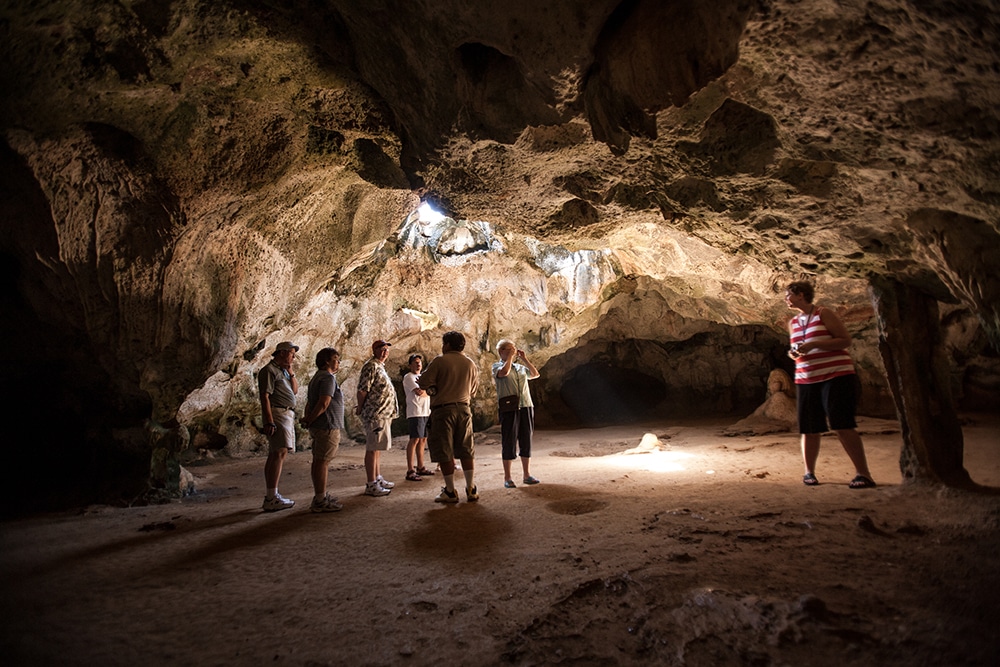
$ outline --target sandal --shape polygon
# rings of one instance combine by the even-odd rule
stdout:
[[[408,481],[412,481],[416,482],[423,481],[421,477],[418,472],[413,470],[409,470],[406,474],[405,479]]]
[[[434,472],[424,467],[418,467],[415,472],[421,476],[431,476],[435,474]]]
[[[876,483],[869,478],[862,475],[857,475],[849,484],[849,488],[854,489],[876,488]]]
[[[814,473],[806,473],[803,477],[803,484],[810,486],[815,486],[820,484]]]
[[[504,487],[509,489],[512,488],[516,488],[516,485],[513,480],[506,480],[504,483]]]

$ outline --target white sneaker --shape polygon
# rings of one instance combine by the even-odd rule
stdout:
[[[375,482],[367,483],[364,495],[372,496],[376,497],[388,495],[391,490],[380,485],[377,479]]]
[[[273,498],[265,497],[263,502],[262,509],[267,512],[273,512],[288,509],[294,506],[295,501],[283,497],[277,492]]]
[[[381,486],[386,489],[390,489],[394,488],[395,484],[396,483],[385,480],[381,475],[376,478],[376,482]]]
[[[310,511],[316,513],[342,511],[343,505],[337,501],[338,500],[327,493],[322,499],[318,500],[314,499],[311,504]]]
[[[451,504],[458,503],[459,501],[459,497],[457,491],[448,491],[447,487],[442,487],[439,495],[434,500],[435,502]]]

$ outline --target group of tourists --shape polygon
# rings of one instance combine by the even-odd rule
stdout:
[[[457,504],[461,498],[454,482],[459,461],[468,503],[480,499],[475,478],[475,451],[471,402],[479,386],[479,372],[475,363],[464,354],[465,336],[457,330],[443,334],[441,353],[424,368],[421,355],[410,355],[403,380],[409,436],[406,452],[407,466],[406,481],[419,482],[438,473],[424,466],[425,445],[445,484],[434,499],[438,503]],[[295,448],[295,397],[299,388],[292,366],[299,347],[288,340],[277,345],[268,364],[257,374],[264,433],[269,439],[269,451],[265,467],[266,493],[262,508],[266,511],[277,511],[293,507],[295,502],[281,495],[277,488],[285,456]],[[306,407],[300,422],[313,439],[311,474],[314,494],[310,508],[312,512],[334,512],[342,509],[342,504],[327,491],[328,467],[337,452],[344,423],[344,395],[336,378],[341,356],[335,348],[324,348],[316,354],[316,371],[308,386]],[[381,454],[392,447],[391,423],[399,416],[399,401],[386,366],[391,343],[380,339],[371,344],[372,355],[359,370],[355,414],[360,418],[365,434],[365,496],[387,497],[396,485],[382,475]],[[531,441],[534,428],[533,404],[527,382],[540,374],[522,351],[506,338],[496,346],[501,360],[493,365],[493,375],[496,380],[506,489],[517,487],[511,476],[511,462],[520,455],[522,463],[522,483],[532,485],[540,482],[530,472]]]
[[[813,304],[814,288],[809,282],[792,282],[784,291],[787,306],[800,312],[789,320],[790,356],[796,363],[797,406],[805,486],[819,485],[815,471],[822,433],[833,429],[856,470],[850,489],[875,488],[856,423],[857,385],[853,362],[847,351],[852,337],[834,311]],[[441,353],[424,368],[421,355],[410,355],[403,383],[409,432],[406,481],[418,482],[437,473],[425,467],[424,446],[445,482],[435,502],[459,503],[459,493],[454,484],[459,460],[468,503],[480,499],[475,478],[475,454],[471,401],[479,386],[479,370],[465,352],[465,335],[452,330],[442,336]],[[491,368],[496,385],[505,489],[517,486],[512,474],[513,460],[520,458],[523,485],[540,483],[530,472],[531,445],[534,428],[534,409],[528,382],[540,376],[537,368],[510,339],[497,342],[498,361]],[[265,465],[266,493],[263,510],[276,511],[293,507],[295,502],[280,495],[277,488],[285,455],[295,447],[295,397],[299,389],[292,365],[299,347],[288,341],[277,344],[270,362],[257,374],[264,433],[269,439],[269,451]],[[327,347],[316,353],[316,372],[308,384],[306,409],[299,423],[308,430],[313,439],[311,474],[314,490],[311,512],[329,512],[342,510],[342,504],[326,491],[328,466],[337,452],[344,423],[344,397],[336,376],[341,361],[338,350]],[[371,345],[372,354],[359,371],[356,412],[362,423],[366,438],[364,495],[375,497],[388,496],[396,485],[382,475],[381,454],[392,446],[391,424],[400,415],[397,395],[385,365],[392,343],[379,339]]]

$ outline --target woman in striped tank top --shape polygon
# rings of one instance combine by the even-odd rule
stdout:
[[[793,282],[786,287],[785,302],[789,307],[800,312],[789,321],[790,348],[789,355],[796,362],[795,381],[797,386],[798,420],[805,473],[802,482],[809,486],[819,485],[815,470],[822,434],[829,429],[834,430],[856,469],[856,476],[848,485],[854,489],[875,487],[867,462],[863,443],[856,429],[855,410],[857,399],[853,361],[846,350],[853,340],[846,328],[833,311],[813,304],[814,290],[809,282]]]

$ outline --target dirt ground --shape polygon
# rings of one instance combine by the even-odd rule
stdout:
[[[1000,665],[1000,495],[900,485],[898,424],[864,419],[861,428],[878,489],[849,490],[852,469],[834,436],[823,438],[816,488],[803,487],[796,435],[723,438],[719,433],[732,419],[536,433],[532,471],[543,483],[504,490],[497,433],[478,434],[476,472],[481,501],[446,507],[433,502],[441,477],[406,483],[404,450],[397,446],[385,455],[383,469],[397,487],[388,498],[363,497],[363,447],[343,447],[332,465],[329,485],[345,506],[338,514],[310,514],[309,452],[290,456],[279,488],[298,503],[291,511],[262,514],[262,459],[217,459],[191,468],[199,484],[196,495],[167,505],[130,508],[91,506],[80,512],[39,516],[2,523],[3,660],[6,665],[388,665],[597,664],[738,665]],[[968,415],[965,430],[966,464],[975,482],[1000,488],[1000,416]],[[626,454],[647,432],[659,436],[663,451]]]

